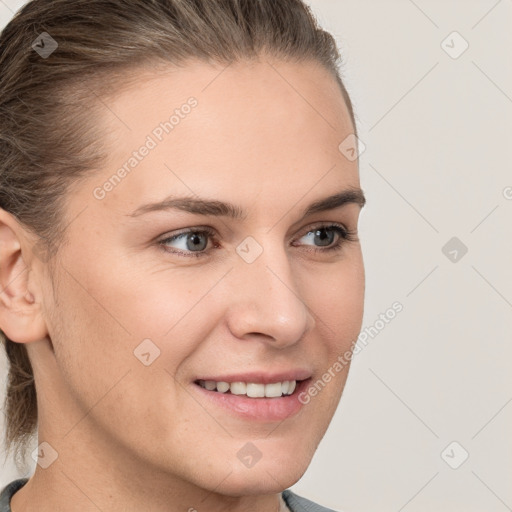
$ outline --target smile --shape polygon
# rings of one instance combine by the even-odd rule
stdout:
[[[204,402],[219,408],[243,420],[254,422],[271,422],[282,421],[295,415],[305,406],[299,399],[299,394],[309,386],[311,377],[301,380],[286,380],[274,382],[247,382],[236,380],[232,382],[200,379],[193,382],[193,387]]]
[[[199,380],[195,382],[203,388],[212,391],[216,391],[222,393],[230,393],[236,395],[245,395],[251,398],[274,398],[292,394],[296,388],[297,382],[296,380],[278,382],[272,383],[236,382],[231,383],[220,381],[218,382],[210,380]]]

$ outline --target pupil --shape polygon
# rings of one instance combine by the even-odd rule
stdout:
[[[316,231],[316,235],[317,237],[318,235],[321,240],[322,241],[326,239],[327,239],[328,242],[325,244],[323,245],[330,245],[332,242],[333,235],[332,232],[330,236],[322,236],[318,234],[323,233],[325,234],[326,230],[327,232],[326,228],[323,228]]]
[[[191,234],[189,240],[193,240],[192,245],[193,243],[193,247],[191,248],[198,248],[198,241],[201,237],[202,235],[195,234]],[[200,242],[199,243],[200,245]]]

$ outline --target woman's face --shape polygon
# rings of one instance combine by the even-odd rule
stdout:
[[[77,461],[91,472],[119,466],[126,475],[133,470],[138,481],[165,482],[171,478],[218,493],[237,495],[277,492],[295,483],[303,475],[336,409],[349,369],[334,365],[352,345],[361,328],[364,291],[364,269],[359,241],[343,239],[343,228],[356,233],[360,210],[357,160],[347,158],[338,146],[355,131],[336,81],[317,63],[296,64],[264,60],[222,67],[198,63],[157,75],[119,93],[105,108],[101,126],[108,131],[109,162],[72,188],[65,211],[68,243],[59,250],[54,291],[48,281],[42,298],[50,342],[29,344],[35,368],[41,410],[40,441],[46,440],[60,453],[60,462],[71,470]],[[288,397],[251,397],[200,388],[198,380],[255,383],[245,388],[258,393],[267,382],[310,379]],[[312,204],[341,193],[336,206],[303,214]],[[307,387],[324,378],[313,397],[307,394]],[[177,201],[162,208],[144,206],[168,200]],[[191,205],[178,198],[217,202]],[[266,390],[281,394],[282,389],[274,384]],[[236,218],[221,202],[240,212]]]

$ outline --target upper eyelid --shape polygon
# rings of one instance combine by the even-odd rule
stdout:
[[[193,226],[195,227],[185,228],[177,233],[170,233],[158,239],[157,243],[162,244],[167,241],[174,240],[191,233],[199,233],[207,235],[212,243],[218,241],[217,230],[213,228],[205,226]],[[337,227],[344,230],[348,235],[352,234],[357,236],[357,229],[352,230],[343,223],[331,221],[319,221],[308,226],[301,230],[297,238],[301,238],[304,236],[317,229],[326,228],[335,228]],[[339,232],[338,236],[342,236]]]
[[[188,228],[183,228],[182,230],[178,230],[178,232],[172,232],[163,235],[159,237],[160,241],[165,240],[169,238],[177,237],[191,233],[205,233],[214,236],[218,236],[218,230],[212,227],[204,226],[199,225]],[[313,230],[321,228],[325,228],[335,226],[340,227],[346,230],[346,231],[350,231],[350,228],[342,222],[328,221],[318,221],[311,224],[300,230],[300,233],[307,234]]]

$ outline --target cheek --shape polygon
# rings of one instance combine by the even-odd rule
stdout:
[[[59,306],[53,314],[56,331],[52,339],[57,363],[65,381],[66,388],[83,407],[91,407],[130,367],[135,338],[130,334],[128,325],[115,306],[90,277],[80,273],[67,266],[69,273],[63,272],[58,293]],[[108,283],[104,281],[106,288]]]
[[[221,279],[210,272],[193,278],[188,274],[178,272],[138,273],[120,268],[109,274],[104,273],[104,264],[95,268],[89,265],[86,271],[67,267],[75,279],[64,272],[58,298],[62,305],[59,317],[60,334],[56,342],[56,355],[67,387],[83,409],[87,410],[100,400],[104,407],[94,408],[92,415],[106,414],[104,421],[108,422],[114,408],[126,408],[117,412],[118,417],[125,417],[145,411],[146,417],[154,404],[148,398],[148,394],[165,396],[165,403],[172,409],[178,386],[173,377],[181,378],[180,370],[187,367],[187,363],[203,340],[207,339],[212,327],[219,321],[215,314],[215,294],[205,294]],[[113,399],[125,386],[129,386],[129,394]],[[85,290],[77,281],[87,284]],[[130,396],[129,405],[123,397]]]
[[[307,303],[316,319],[316,328],[328,347],[332,358],[335,352],[341,353],[345,351],[357,337],[361,328],[364,308],[365,278],[363,262],[359,251],[355,251],[354,256],[329,267],[320,270],[314,275],[309,274],[306,278],[307,293],[305,298]]]
[[[124,279],[121,271],[107,276],[89,266],[86,272],[66,266],[74,278],[63,271],[58,297],[60,305],[56,314],[58,321],[54,342],[55,354],[60,373],[59,387],[67,392],[61,396],[69,405],[69,427],[78,424],[78,429],[85,429],[89,420],[101,425],[103,430],[123,439],[128,447],[134,442],[148,443],[157,436],[171,436],[173,429],[180,430],[180,415],[171,414],[175,410],[185,410],[185,417],[194,417],[183,402],[184,393],[173,377],[180,365],[194,351],[195,341],[202,340],[201,325],[191,314],[200,294],[198,290],[183,294],[176,282],[166,287],[159,278],[147,279],[142,284],[135,275],[130,279]],[[133,428],[117,431],[119,423],[129,425]],[[205,283],[196,286],[204,290]],[[78,283],[86,283],[86,289]]]

